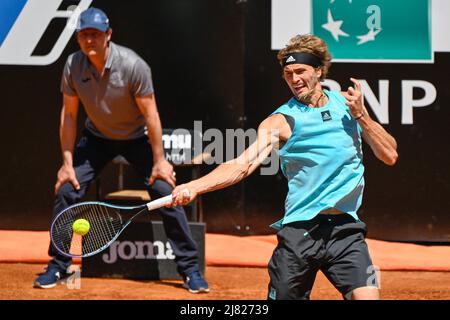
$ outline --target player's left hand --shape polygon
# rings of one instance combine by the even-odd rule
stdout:
[[[153,184],[156,179],[160,179],[165,181],[170,184],[173,188],[175,188],[176,182],[175,173],[173,169],[173,167],[166,159],[162,159],[154,164],[153,166],[151,175],[149,179],[149,185],[153,185]]]
[[[352,78],[349,79],[354,83],[354,87],[349,87],[347,91],[342,93],[346,100],[347,100],[346,105],[348,106],[353,117],[356,118],[360,117],[363,113],[364,112],[363,97],[361,90],[361,84],[356,79]]]

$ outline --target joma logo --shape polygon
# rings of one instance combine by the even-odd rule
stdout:
[[[176,258],[175,257],[172,249],[169,242],[164,243],[161,241],[133,241],[135,242],[127,241],[115,241],[109,248],[109,253],[103,254],[102,258],[105,263],[111,264],[116,262],[119,258],[123,260],[128,260],[137,259],[135,260],[150,259],[164,260],[168,259],[172,260]]]

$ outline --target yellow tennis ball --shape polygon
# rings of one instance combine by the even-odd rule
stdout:
[[[90,225],[88,221],[84,219],[77,219],[73,224],[73,229],[74,233],[75,233],[82,236],[86,235],[89,231],[90,229]]]

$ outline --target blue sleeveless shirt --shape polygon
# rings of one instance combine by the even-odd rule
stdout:
[[[309,220],[313,218],[323,210],[334,208],[344,212],[359,220],[356,212],[361,205],[364,186],[364,172],[361,137],[362,130],[357,121],[353,119],[344,97],[338,92],[324,90],[328,98],[328,103],[321,108],[312,108],[305,105],[293,98],[271,114],[283,114],[292,117],[295,122],[291,136],[279,151],[282,171],[288,181],[288,192],[285,202],[285,214],[283,218],[270,226],[278,229],[291,222]]]

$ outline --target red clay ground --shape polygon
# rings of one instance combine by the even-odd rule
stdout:
[[[0,263],[0,281],[2,285],[0,291],[0,299],[42,299],[49,300],[78,299],[82,300],[91,299],[128,299],[169,300],[188,299],[225,300],[266,300],[266,289],[269,278],[265,268],[223,267],[214,267],[210,266],[206,268],[206,276],[209,282],[211,290],[209,294],[194,295],[189,293],[181,287],[181,281],[144,281],[86,278],[81,278],[81,289],[69,289],[64,284],[52,289],[45,290],[32,288],[32,283],[38,273],[42,272],[44,265],[38,264]],[[431,299],[442,300],[450,300],[450,272],[443,272],[381,271],[382,299],[403,300]],[[319,272],[311,298],[315,300],[329,299],[330,300],[341,299],[339,294],[323,275]]]

